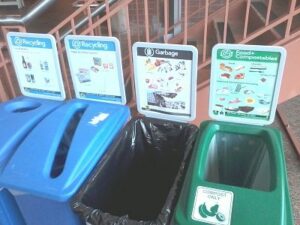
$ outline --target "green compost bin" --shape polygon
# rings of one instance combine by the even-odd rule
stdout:
[[[293,220],[288,188],[282,142],[280,133],[275,129],[248,125],[244,125],[225,122],[209,121],[201,124],[200,131],[194,153],[178,203],[175,210],[172,224],[181,225],[204,225],[208,224],[229,225],[293,225]]]
[[[284,155],[284,151],[280,131],[264,125],[270,125],[274,120],[286,55],[285,49],[277,46],[239,45],[233,44],[216,44],[212,50],[209,107],[209,116],[216,121],[204,121],[200,126],[200,131],[185,181],[173,215],[172,224],[179,225],[293,225],[293,215],[290,201]]]

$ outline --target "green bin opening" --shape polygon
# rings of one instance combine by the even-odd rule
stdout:
[[[275,176],[272,172],[271,158],[268,144],[264,140],[263,136],[239,134],[223,132],[217,132],[212,139],[209,146],[208,155],[206,163],[205,180],[211,182],[246,188],[264,191],[270,191],[274,189],[275,185]]]

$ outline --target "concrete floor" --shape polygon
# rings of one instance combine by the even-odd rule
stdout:
[[[279,128],[282,132],[284,148],[285,148],[286,167],[287,167],[288,178],[290,193],[294,215],[295,221],[295,225],[300,225],[300,158],[298,158],[288,136],[287,136],[283,126],[277,117],[275,122],[271,125],[274,127]],[[283,110],[296,136],[300,139],[300,119],[299,115],[300,107],[300,95],[284,103],[279,105]]]

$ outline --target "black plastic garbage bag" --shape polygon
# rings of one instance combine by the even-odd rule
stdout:
[[[130,120],[117,139],[101,160],[93,173],[74,199],[73,204],[74,211],[80,215],[86,222],[86,224],[99,225],[101,224],[106,225],[159,225],[168,224],[170,220],[182,185],[185,172],[192,151],[198,128],[193,125],[146,118],[140,118]]]

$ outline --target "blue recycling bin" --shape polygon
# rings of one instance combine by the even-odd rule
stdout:
[[[25,97],[22,96],[8,101],[4,103],[0,104],[0,122],[1,126],[0,133],[0,169],[2,170],[8,162],[16,150],[17,147],[33,128],[45,117],[62,104],[62,102],[56,101]],[[0,225],[26,225],[23,217],[12,194],[6,189],[2,189],[0,192]]]
[[[4,189],[3,189],[1,190],[0,191],[0,225],[26,225],[23,217],[18,207],[14,197],[8,190]]]
[[[79,218],[73,213],[69,204],[69,200],[78,190],[95,166],[126,122],[129,120],[130,114],[129,108],[126,106],[80,100],[73,100],[58,108],[41,121],[10,156],[10,160],[6,163],[0,172],[0,185],[11,189],[16,199],[27,224],[32,225],[72,225],[81,224]]]

